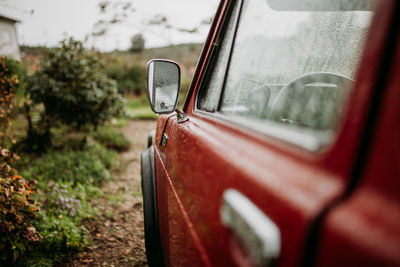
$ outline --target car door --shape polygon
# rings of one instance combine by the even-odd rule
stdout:
[[[166,170],[157,182],[160,228],[166,263],[171,266],[237,266],[264,265],[277,261],[280,266],[293,266],[307,263],[315,254],[316,232],[330,205],[342,197],[346,191],[356,159],[373,87],[376,82],[380,58],[392,15],[380,20],[375,18],[387,13],[394,1],[381,1],[371,28],[372,6],[350,7],[340,12],[329,10],[301,10],[301,6],[291,8],[292,1],[282,1],[288,4],[281,5],[276,1],[222,1],[184,106],[188,120],[179,123],[176,116],[163,117],[165,128],[159,125],[156,154],[162,165],[158,169]],[[263,225],[264,232],[257,225]]]
[[[353,182],[354,186],[350,189],[341,202],[334,206],[328,214],[322,226],[320,246],[317,251],[317,266],[400,266],[400,197],[399,193],[400,183],[400,107],[399,103],[400,97],[400,63],[399,20],[392,22],[391,34],[385,49],[385,56],[386,60],[382,61],[381,73],[385,78],[378,87],[373,102],[374,108],[370,110],[369,122],[364,132],[365,145],[361,147],[364,157],[360,157],[359,168],[354,169]],[[400,5],[392,9],[399,14]],[[350,250],[352,255],[348,257]]]

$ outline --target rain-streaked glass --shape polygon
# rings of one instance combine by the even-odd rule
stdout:
[[[226,29],[224,34],[219,37],[223,38],[219,46],[218,53],[215,64],[210,74],[209,80],[205,87],[200,93],[199,103],[199,108],[206,111],[212,112],[216,111],[223,84],[225,72],[226,71],[229,55],[230,50],[232,45],[232,37],[234,33],[234,28],[236,20],[238,13],[238,6],[240,1],[236,1],[234,5],[233,14],[231,15]]]
[[[371,5],[357,5],[355,0],[340,0],[340,6],[334,1],[312,0],[319,11],[296,11],[290,8],[290,3],[296,4],[301,0],[285,0],[277,7],[284,7],[284,10],[273,10],[267,2],[279,3],[274,0],[253,0],[244,2],[226,83],[223,90],[220,112],[232,117],[242,117],[259,124],[270,123],[287,126],[295,130],[314,132],[331,132],[336,129],[342,112],[346,97],[353,84],[365,42],[367,32],[373,12],[368,11]]]

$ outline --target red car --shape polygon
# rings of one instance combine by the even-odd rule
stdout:
[[[220,4],[202,53],[182,110],[176,109],[181,72],[177,63],[166,60],[151,60],[148,65],[148,97],[154,112],[160,114],[155,133],[149,136],[149,148],[142,155],[142,184],[144,203],[145,237],[149,266],[400,266],[400,1],[392,0],[251,0],[222,0]]]

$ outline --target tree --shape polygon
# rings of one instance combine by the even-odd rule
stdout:
[[[135,52],[141,52],[145,47],[145,40],[142,34],[140,33],[135,35],[131,38],[131,46],[130,51]]]
[[[56,49],[50,50],[44,59],[41,70],[35,73],[31,78],[27,87],[27,92],[31,98],[34,104],[43,104],[44,109],[41,115],[41,119],[36,130],[30,129],[31,134],[40,131],[46,136],[50,136],[50,128],[58,124],[65,124],[76,128],[76,130],[80,130],[82,126],[89,125],[96,127],[102,124],[111,117],[120,113],[123,107],[122,102],[122,98],[117,89],[116,82],[105,75],[102,71],[101,65],[98,59],[99,54],[94,51],[87,50],[83,47],[81,42],[71,39],[62,42],[62,46]]]

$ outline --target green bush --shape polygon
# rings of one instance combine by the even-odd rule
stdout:
[[[67,41],[63,41],[61,48],[50,50],[44,58],[41,70],[35,73],[29,80],[27,88],[27,92],[30,96],[34,104],[44,104],[44,109],[41,118],[44,123],[42,127],[46,127],[48,130],[56,123],[62,123],[75,127],[78,131],[82,126],[91,125],[95,127],[102,124],[111,117],[120,113],[123,107],[122,98],[118,92],[115,81],[107,77],[102,71],[102,67],[98,59],[99,55],[95,52],[86,50],[80,42],[70,39]]]
[[[127,151],[130,147],[131,144],[129,140],[127,140],[125,136],[122,134],[109,127],[102,127],[97,129],[97,131],[93,134],[93,138],[106,147],[117,151]]]

